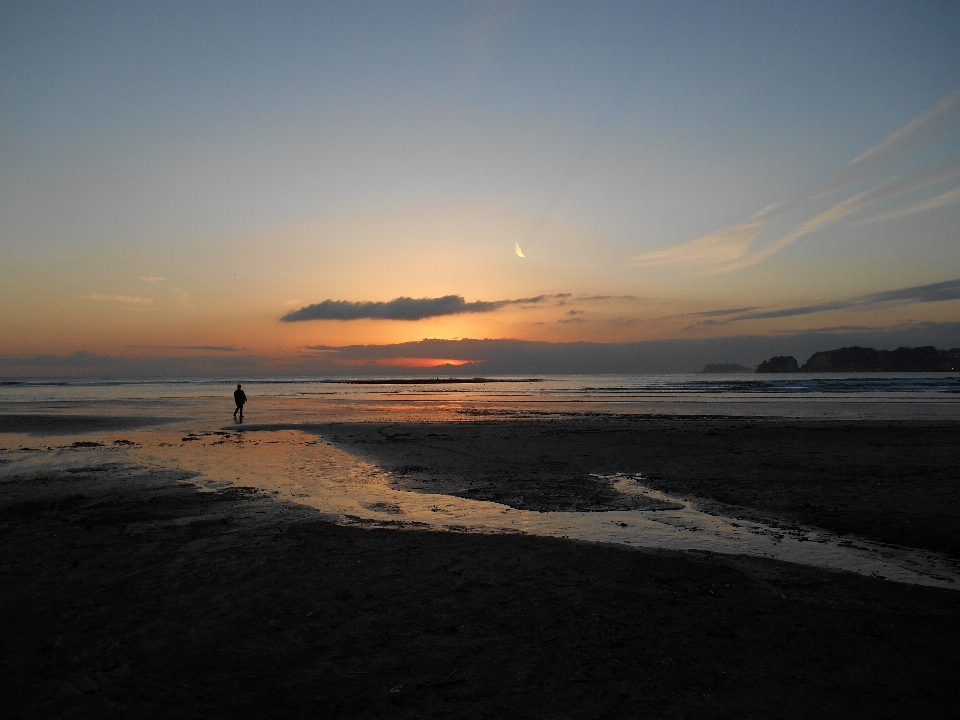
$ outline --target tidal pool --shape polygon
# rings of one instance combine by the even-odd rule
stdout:
[[[960,589],[960,574],[954,561],[935,553],[843,537],[812,527],[787,527],[727,517],[722,506],[715,503],[671,497],[645,486],[641,475],[627,474],[604,476],[621,493],[638,494],[657,502],[653,509],[599,512],[543,512],[520,510],[498,503],[396,489],[389,473],[340,449],[318,435],[298,430],[217,430],[174,432],[167,426],[153,429],[38,438],[7,434],[0,436],[3,450],[0,474],[4,477],[40,475],[45,471],[114,466],[183,471],[195,475],[190,481],[210,490],[229,484],[255,487],[287,500],[315,508],[326,520],[348,525],[471,533],[521,533],[637,547],[763,557],[903,582]]]

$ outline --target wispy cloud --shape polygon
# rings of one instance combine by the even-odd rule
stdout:
[[[756,239],[760,229],[766,224],[768,218],[757,218],[701,237],[683,244],[637,256],[633,260],[635,264],[644,267],[669,266],[723,266],[737,261],[748,254]]]
[[[842,172],[819,188],[814,190],[811,196],[821,196],[850,185],[856,184],[865,180],[897,161],[925,146],[935,142],[956,129],[956,123],[960,109],[960,89],[939,101],[933,108],[914,118],[883,140],[849,162]]]
[[[138,297],[134,296],[118,295],[90,294],[92,295],[81,296],[82,299],[113,302],[134,305],[150,305],[154,302],[153,298]]]
[[[166,277],[162,277],[140,276],[140,280],[151,283],[156,282],[161,282],[166,280]]]
[[[743,313],[758,309],[758,306],[748,306],[740,308],[721,309],[708,311],[702,311],[665,316],[657,319],[662,320],[688,318],[712,318],[729,316]]]
[[[643,267],[654,267],[667,265],[712,268],[726,268],[747,256],[756,241],[762,227],[767,224],[769,217],[759,217],[740,224],[720,230],[679,245],[638,255],[632,259],[634,264]]]
[[[908,207],[880,215],[878,215],[863,219],[857,224],[864,224],[882,221],[905,216],[932,209],[960,202],[960,186],[952,190],[926,201],[912,205]]]
[[[525,256],[520,247],[518,243],[515,243],[515,253],[518,257],[522,258],[526,257]]]
[[[769,311],[744,314],[731,319],[733,321],[781,318],[812,314],[834,310],[883,304],[888,305],[940,302],[960,299],[960,279],[874,293],[850,299]]]
[[[566,312],[566,317],[558,319],[557,323],[579,323],[587,321],[581,316],[585,314],[585,311],[581,310],[572,309]]]
[[[239,352],[251,352],[251,348],[241,348],[231,345],[224,346],[210,345],[190,345],[186,346],[182,345],[127,345],[126,348],[135,349],[162,349],[167,350],[171,349],[178,350],[203,351],[210,352],[226,352],[230,353]]]
[[[294,322],[312,320],[334,320],[343,321],[367,319],[414,321],[434,317],[473,313],[481,313],[492,312],[509,305],[529,304],[538,304],[557,296],[553,295],[544,295],[528,298],[494,301],[478,301],[467,303],[462,296],[450,295],[437,298],[418,298],[400,297],[387,302],[358,302],[325,300],[320,303],[306,306],[283,316],[281,320],[287,322]]]
[[[634,301],[638,299],[636,296],[630,295],[579,295],[574,299],[578,302],[606,301],[615,300],[627,300]],[[571,294],[566,294],[561,297],[569,297]]]
[[[719,273],[751,266],[759,263],[802,237],[855,212],[874,202],[898,196],[960,175],[960,156],[938,162],[927,165],[913,172],[891,178],[867,190],[837,204],[828,210],[806,221],[794,230],[761,248],[748,253],[742,257],[717,269]]]
[[[802,237],[855,212],[870,204],[956,177],[960,172],[960,157],[928,164],[915,171],[895,176],[838,203],[829,209],[801,223],[791,231],[761,246],[756,245],[760,232],[773,219],[812,200],[819,199],[852,185],[864,182],[895,162],[957,129],[957,116],[960,111],[960,91],[956,91],[850,162],[840,173],[811,191],[786,202],[769,206],[746,221],[675,246],[638,255],[632,259],[634,264],[641,267],[673,266],[678,267],[697,267],[713,273],[721,273],[757,265]],[[951,192],[911,208],[909,212],[918,212],[955,201]]]

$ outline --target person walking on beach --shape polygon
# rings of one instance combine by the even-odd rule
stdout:
[[[241,384],[237,384],[237,388],[234,392],[234,397],[236,404],[236,408],[234,411],[234,419],[237,420],[237,414],[239,411],[239,422],[242,423],[243,419],[243,406],[246,401],[246,396],[244,392],[241,388]]]

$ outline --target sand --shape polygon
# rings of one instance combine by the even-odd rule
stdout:
[[[44,435],[63,433],[85,433],[101,431],[123,430],[160,425],[173,422],[178,419],[152,416],[139,416],[125,415],[121,416],[78,414],[0,414],[0,433],[10,433]]]
[[[885,542],[938,551],[960,559],[960,423],[912,421],[889,422],[718,418],[664,418],[586,415],[562,420],[464,423],[344,423],[313,426],[315,431],[392,472],[400,488],[443,493],[503,503],[517,508],[548,511],[629,509],[633,503],[594,475],[622,472],[642,474],[646,484],[674,495],[724,502],[724,512],[743,517],[771,517]]]
[[[2,702],[12,717],[609,717],[613,715],[683,717],[953,717],[958,703],[960,605],[958,591],[902,584],[756,558],[640,550],[547,538],[344,527],[322,520],[314,510],[257,490],[231,487],[211,492],[189,472],[104,463],[3,476],[0,493],[0,617],[3,623]],[[948,424],[843,424],[585,417],[550,422],[344,425],[308,429],[391,470],[398,486],[488,498],[526,509],[606,508],[623,501],[589,473],[639,472],[663,490],[709,498],[739,512],[812,524],[957,555],[957,428]]]

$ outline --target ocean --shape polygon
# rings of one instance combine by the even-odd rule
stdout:
[[[629,375],[557,376],[444,381],[440,378],[330,379],[305,377],[240,380],[248,397],[247,422],[280,423],[319,421],[469,420],[559,416],[582,413],[743,416],[748,417],[885,419],[960,416],[960,377],[955,374],[884,374],[864,373],[828,375]],[[232,412],[235,380],[186,379],[140,380],[6,380],[0,380],[0,414],[41,413],[146,415],[214,422]]]

